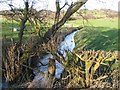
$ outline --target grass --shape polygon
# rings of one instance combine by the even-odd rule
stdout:
[[[12,38],[12,36],[13,34],[13,37],[17,37],[18,32],[13,32],[12,34],[12,26],[15,28],[18,28],[19,27],[19,23],[15,22],[13,22],[13,26],[12,23],[12,21],[7,20],[3,20],[2,23],[2,36],[5,36],[6,34],[6,38]]]
[[[102,27],[90,28],[92,27],[87,27],[86,30],[78,32],[75,37],[75,41],[76,45],[75,49],[79,49],[90,50],[88,49],[100,50],[111,51],[118,50],[118,33],[117,29],[113,28],[109,29],[109,28]]]
[[[115,51],[113,50],[118,50],[118,23],[117,19],[90,19],[86,20],[75,20],[69,21],[66,23],[76,27],[77,26],[82,26],[86,27],[86,29],[77,33],[75,36],[75,41],[76,45],[75,49],[80,49],[87,50],[91,49],[98,50],[105,50],[109,51],[110,50]],[[13,37],[16,41],[18,37],[18,32],[12,32],[12,26],[15,28],[19,28],[19,26],[20,26],[18,22],[13,21],[13,25],[12,25],[12,21],[8,20],[7,20],[3,18],[3,19],[0,20],[0,23],[2,20],[2,35],[3,37],[6,36],[6,38],[9,42],[11,37],[12,38]],[[29,36],[30,30],[26,31],[25,32],[24,39]]]
[[[88,20],[88,24],[83,24],[82,21],[78,20],[74,21],[70,21],[70,23],[73,23],[80,26],[84,25],[86,28],[85,30],[78,32],[75,36],[75,41],[76,45],[75,49],[79,49],[82,50],[80,49],[87,50],[93,49],[96,50],[100,50],[111,51],[118,50],[118,26],[117,19],[107,20],[99,19],[97,20]]]
[[[87,20],[77,20],[69,21],[66,23],[72,24],[74,26],[85,26],[98,27],[105,27],[114,28],[118,28],[118,20],[116,19],[89,19]]]
[[[14,31],[12,32],[13,27],[14,28],[18,28],[19,30],[20,26],[20,22],[17,22],[13,20],[13,23],[12,20],[8,20],[3,17],[3,18],[0,19],[0,22],[2,22],[2,37],[6,36],[7,39],[13,38],[17,38],[18,36],[19,31]],[[31,32],[35,32],[36,31],[33,27],[33,26],[29,24],[29,22],[26,23],[26,29],[25,27],[26,30],[24,32],[24,36],[27,37],[29,36]],[[50,27],[52,24],[53,23],[50,23]],[[43,30],[42,30],[43,32],[45,31]],[[42,26],[44,26],[43,24]],[[47,26],[47,25],[46,24],[46,26]],[[34,29],[34,30],[33,31],[33,29]],[[0,32],[1,32],[1,31],[0,30]],[[1,37],[0,36],[0,38],[1,38]]]

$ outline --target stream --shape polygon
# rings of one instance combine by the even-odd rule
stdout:
[[[69,51],[67,50],[72,51],[73,50],[75,46],[74,37],[75,33],[76,33],[80,30],[77,30],[73,32],[65,37],[63,41],[62,41],[58,47],[58,51],[59,51],[63,54],[64,58],[66,55],[65,50]],[[40,59],[41,64],[40,62],[39,64],[38,62],[37,69],[45,73],[48,73],[48,58],[52,58],[52,55],[50,54],[45,55],[42,59]],[[64,68],[56,59],[56,71],[55,76],[56,78],[60,78],[62,71],[63,73]],[[43,77],[40,73],[34,72],[35,75],[34,80],[39,80],[37,79],[42,80],[43,78]]]
[[[64,58],[66,55],[65,50],[69,51],[67,50],[72,51],[73,50],[75,46],[74,37],[75,33],[76,33],[81,30],[76,30],[74,31],[70,34],[65,37],[63,41],[62,41],[58,47],[58,51],[59,51],[63,54]],[[37,68],[35,68],[47,74],[48,72],[48,58],[52,58],[52,55],[50,54],[45,55],[42,59],[39,59],[41,63],[39,63],[37,64]],[[55,78],[60,78],[62,71],[63,73],[64,68],[56,59],[56,69]],[[44,79],[43,75],[34,71],[35,76],[33,80],[33,81],[36,80],[43,80]],[[3,83],[0,82],[0,88],[2,87],[3,88],[7,88],[8,86],[9,85],[5,82],[1,82]]]

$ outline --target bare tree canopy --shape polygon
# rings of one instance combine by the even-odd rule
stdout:
[[[60,0],[56,0],[56,17],[55,18],[56,22],[55,20],[56,23],[48,30],[49,31],[45,33],[44,38],[45,42],[48,42],[46,41],[50,40],[51,37],[54,36],[54,35],[59,28],[63,25],[64,25],[65,22],[69,19],[71,15],[75,13],[81,6],[85,4],[88,0],[79,0],[73,3],[70,4],[72,5],[70,5],[62,19],[59,21],[58,22],[59,18],[60,10],[64,7],[60,8],[59,1]],[[66,5],[67,5],[66,1],[65,4]]]
[[[56,10],[55,14],[54,25],[52,25],[52,26],[45,34],[43,38],[43,39],[45,43],[49,41],[55,34],[59,28],[63,26],[64,24],[70,17],[72,15],[78,10],[79,10],[80,7],[85,4],[88,0],[78,0],[74,2],[69,3],[69,1],[65,0],[64,4],[62,6],[60,3],[61,0],[56,0],[55,2],[56,6]],[[22,13],[23,15],[23,17],[21,19],[20,29],[18,37],[19,37],[19,43],[22,43],[23,32],[25,27],[25,22],[26,24],[27,20],[29,20],[30,15],[29,15],[32,8],[33,10],[33,6],[35,6],[35,4],[33,3],[38,2],[36,3],[40,2],[38,3],[42,2],[38,0],[35,1],[31,0],[23,0],[24,4],[24,8]],[[60,13],[65,7],[66,6],[68,7],[66,11],[66,12],[60,20]],[[9,3],[9,5],[12,11],[15,13],[14,10],[15,8],[12,4],[12,3]],[[8,0],[10,1],[12,2],[12,0]],[[6,0],[4,1],[8,2]]]

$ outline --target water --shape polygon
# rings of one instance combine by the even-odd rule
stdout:
[[[58,49],[65,57],[66,55],[65,54],[65,50],[70,51],[72,51],[73,50],[75,46],[74,37],[75,33],[79,32],[78,31],[74,31],[74,32],[70,34],[65,37],[64,42],[63,40],[59,46],[58,45]]]
[[[1,88],[7,88],[8,86],[8,82],[5,81],[5,78],[2,78],[2,80],[0,80],[0,89],[1,90]]]
[[[65,37],[64,41],[62,41],[58,47],[58,50],[62,53],[64,57],[66,56],[65,51],[66,50],[72,51],[73,50],[75,46],[74,37],[75,33],[79,32],[77,31],[79,30],[75,31],[74,32],[70,34]],[[39,60],[42,62],[37,65],[37,69],[40,69],[38,70],[45,72],[43,73],[48,73],[48,69],[47,71],[48,67],[48,58],[52,58],[52,55],[51,54],[47,54],[49,55],[45,55],[42,59]],[[56,78],[60,78],[62,71],[63,73],[64,68],[56,59],[56,71],[55,76]],[[41,74],[34,72],[35,75],[34,80],[38,80],[39,79],[40,80],[41,79],[42,81],[43,77]],[[46,66],[42,66],[41,63],[45,65]]]
[[[65,37],[64,41],[62,41],[58,47],[58,49],[64,56],[65,57],[66,56],[65,51],[66,50],[72,51],[73,50],[75,46],[74,38],[75,32],[76,34],[79,30],[75,31],[74,32],[70,34]],[[41,60],[40,58],[41,63],[38,63],[37,68],[39,70],[45,73],[48,73],[48,58],[52,58],[52,55],[50,54],[45,55]],[[55,76],[56,78],[60,78],[62,71],[63,73],[64,68],[56,59],[56,71]],[[38,80],[43,80],[44,82],[45,79],[42,75],[42,74],[35,72],[34,71],[35,76],[33,81]],[[0,83],[0,89],[2,87],[3,88],[7,88],[8,87],[8,83],[4,82],[2,83]]]

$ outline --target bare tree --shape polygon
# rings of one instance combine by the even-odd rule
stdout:
[[[67,1],[64,2],[66,3],[62,6],[60,6],[60,0],[56,0],[56,9],[55,18],[54,25],[49,29],[48,30],[45,34],[43,38],[44,42],[47,43],[56,33],[59,29],[59,28],[63,26],[64,24],[70,17],[72,15],[83,5],[88,1],[86,0],[79,0],[73,3],[73,1],[69,6]],[[23,16],[19,19],[21,19],[20,26],[20,30],[18,36],[18,43],[21,47],[23,36],[23,34],[25,27],[26,22],[30,20],[29,18],[30,10],[29,2],[31,1],[27,0],[24,0],[24,4],[25,6],[22,13]],[[49,69],[48,67],[49,71],[48,69],[49,74],[51,74],[50,76],[52,75],[53,78],[55,74],[55,60],[51,61],[53,60],[49,60]],[[60,20],[60,13],[61,11],[67,4],[68,8],[66,12],[62,18]],[[51,70],[51,66],[53,67]],[[48,82],[49,84],[49,81]]]
[[[84,4],[88,1],[86,0],[79,0],[74,3],[71,3],[71,4],[67,10],[65,14],[62,18],[63,19],[59,20],[60,15],[60,11],[67,5],[68,5],[67,0],[65,3],[62,8],[61,6],[60,8],[60,0],[56,0],[56,11],[54,25],[45,33],[44,38],[44,42],[47,43],[55,34],[60,27],[64,25],[64,24],[70,17],[72,15]],[[52,69],[51,71],[55,72],[55,67],[55,62],[53,62],[50,60],[49,59],[49,64],[53,66],[51,67],[54,67],[54,68],[49,68]],[[48,83],[51,82],[51,79],[48,81]],[[52,78],[53,77],[48,77],[51,78]],[[50,74],[52,73],[47,73]]]
[[[58,29],[64,25],[64,24],[70,17],[72,15],[83,5],[89,0],[77,0],[77,1],[73,3],[73,1],[69,6],[67,0],[65,0],[65,2],[63,6],[60,5],[60,0],[56,0],[56,9],[55,18],[54,25],[50,28],[48,30],[45,34],[43,38],[43,39],[45,43],[49,41],[51,37],[52,38],[54,36]],[[22,12],[20,14],[22,15],[18,18],[20,18],[20,30],[18,36],[19,44],[23,43],[22,42],[23,34],[25,28],[25,24],[29,18],[28,18],[30,15],[29,16],[30,12],[31,8],[32,10],[32,5],[30,9],[30,7],[29,2],[33,2],[30,0],[23,0],[24,2],[24,6],[25,6],[23,10],[19,10]],[[60,13],[66,5],[67,7],[68,5],[68,8],[66,12],[62,18],[60,20]],[[16,13],[14,9],[11,7],[15,7],[13,5],[9,4],[9,5],[14,13]],[[8,2],[6,0],[2,0],[4,1]],[[12,0],[8,0],[10,1]]]
[[[52,38],[50,37],[53,37],[59,28],[64,25],[64,24],[70,17],[72,15],[83,5],[89,0],[79,0],[74,3],[71,3],[71,4],[67,10],[65,14],[60,21],[58,21],[59,19],[60,12],[65,5],[67,5],[67,1],[65,4],[61,9],[60,6],[59,2],[61,1],[57,0],[56,0],[56,10],[57,8],[56,12],[55,23],[45,34],[44,37],[44,41],[47,42]]]
[[[60,12],[62,9],[63,8],[67,5],[69,4],[66,2],[65,3],[62,8],[61,6],[60,8],[60,0],[56,0],[56,11],[54,25],[45,33],[44,38],[44,42],[47,43],[56,33],[59,28],[64,25],[64,24],[70,17],[72,15],[83,5],[88,1],[86,0],[81,0],[74,2],[76,3],[71,3],[71,4],[67,10],[65,14],[60,21],[59,18],[60,20],[59,16],[60,18]],[[55,75],[55,69],[56,69],[55,65],[56,67],[55,60],[51,59],[49,59],[48,75],[48,78],[46,82],[48,83],[44,83],[44,78],[43,81],[40,82],[43,82],[45,86],[49,85],[50,83],[53,84],[52,81],[53,83],[54,79],[52,79]],[[31,83],[31,84],[27,87],[32,86],[35,84],[39,83],[39,79],[38,81],[34,82],[36,83],[32,82]],[[53,87],[52,86],[51,84],[49,88]]]

